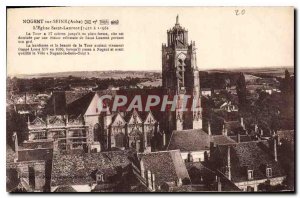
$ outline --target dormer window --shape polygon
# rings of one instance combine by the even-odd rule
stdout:
[[[272,177],[272,169],[270,168],[266,168],[266,177]]]
[[[97,174],[96,177],[97,184],[98,183],[104,182],[104,175],[102,172],[101,174]]]
[[[248,180],[252,180],[253,178],[253,170],[248,170]]]

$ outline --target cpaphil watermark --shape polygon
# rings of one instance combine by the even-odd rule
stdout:
[[[135,95],[130,97],[125,95],[114,95],[116,96],[108,95],[102,95],[99,99],[98,104],[98,108],[99,112],[106,112],[110,110],[114,112],[119,110],[126,111],[138,110],[139,111],[148,111],[152,110],[165,111],[194,111],[198,109],[200,105],[200,98],[192,95],[146,95],[148,96],[142,95]]]

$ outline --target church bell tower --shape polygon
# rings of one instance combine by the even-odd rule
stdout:
[[[162,44],[162,84],[166,94],[173,95],[178,95],[179,97],[176,112],[166,112],[166,129],[171,132],[174,130],[193,129],[201,129],[202,127],[201,107],[200,94],[200,85],[199,72],[197,67],[196,52],[195,41],[188,42],[188,31],[179,24],[179,17],[177,14],[175,26],[167,31],[167,44]],[[184,95],[191,96],[194,102],[193,104],[193,108],[190,107],[188,111],[180,111],[181,105],[183,104],[182,100]]]

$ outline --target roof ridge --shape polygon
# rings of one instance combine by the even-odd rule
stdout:
[[[179,151],[180,153],[180,150],[178,149],[174,149],[176,150],[168,150],[158,151],[146,153],[137,153],[140,154],[145,155],[149,154],[162,153],[171,152],[175,152]]]
[[[168,144],[166,148],[168,151],[169,145],[170,147],[171,140],[173,136],[174,131],[172,131],[171,136],[169,140]],[[165,133],[162,135],[167,135]]]

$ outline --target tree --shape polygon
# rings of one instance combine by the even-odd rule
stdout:
[[[291,74],[287,71],[289,70],[285,70],[285,77],[281,82],[282,100],[283,104],[282,102],[281,112],[282,118],[288,122],[282,125],[288,125],[287,123],[293,123],[294,121],[294,78],[289,75]]]
[[[238,77],[236,87],[238,98],[239,98],[239,102],[240,108],[246,107],[245,106],[247,102],[246,99],[247,90],[246,87],[246,83],[245,78],[243,73],[240,73],[239,78]]]

